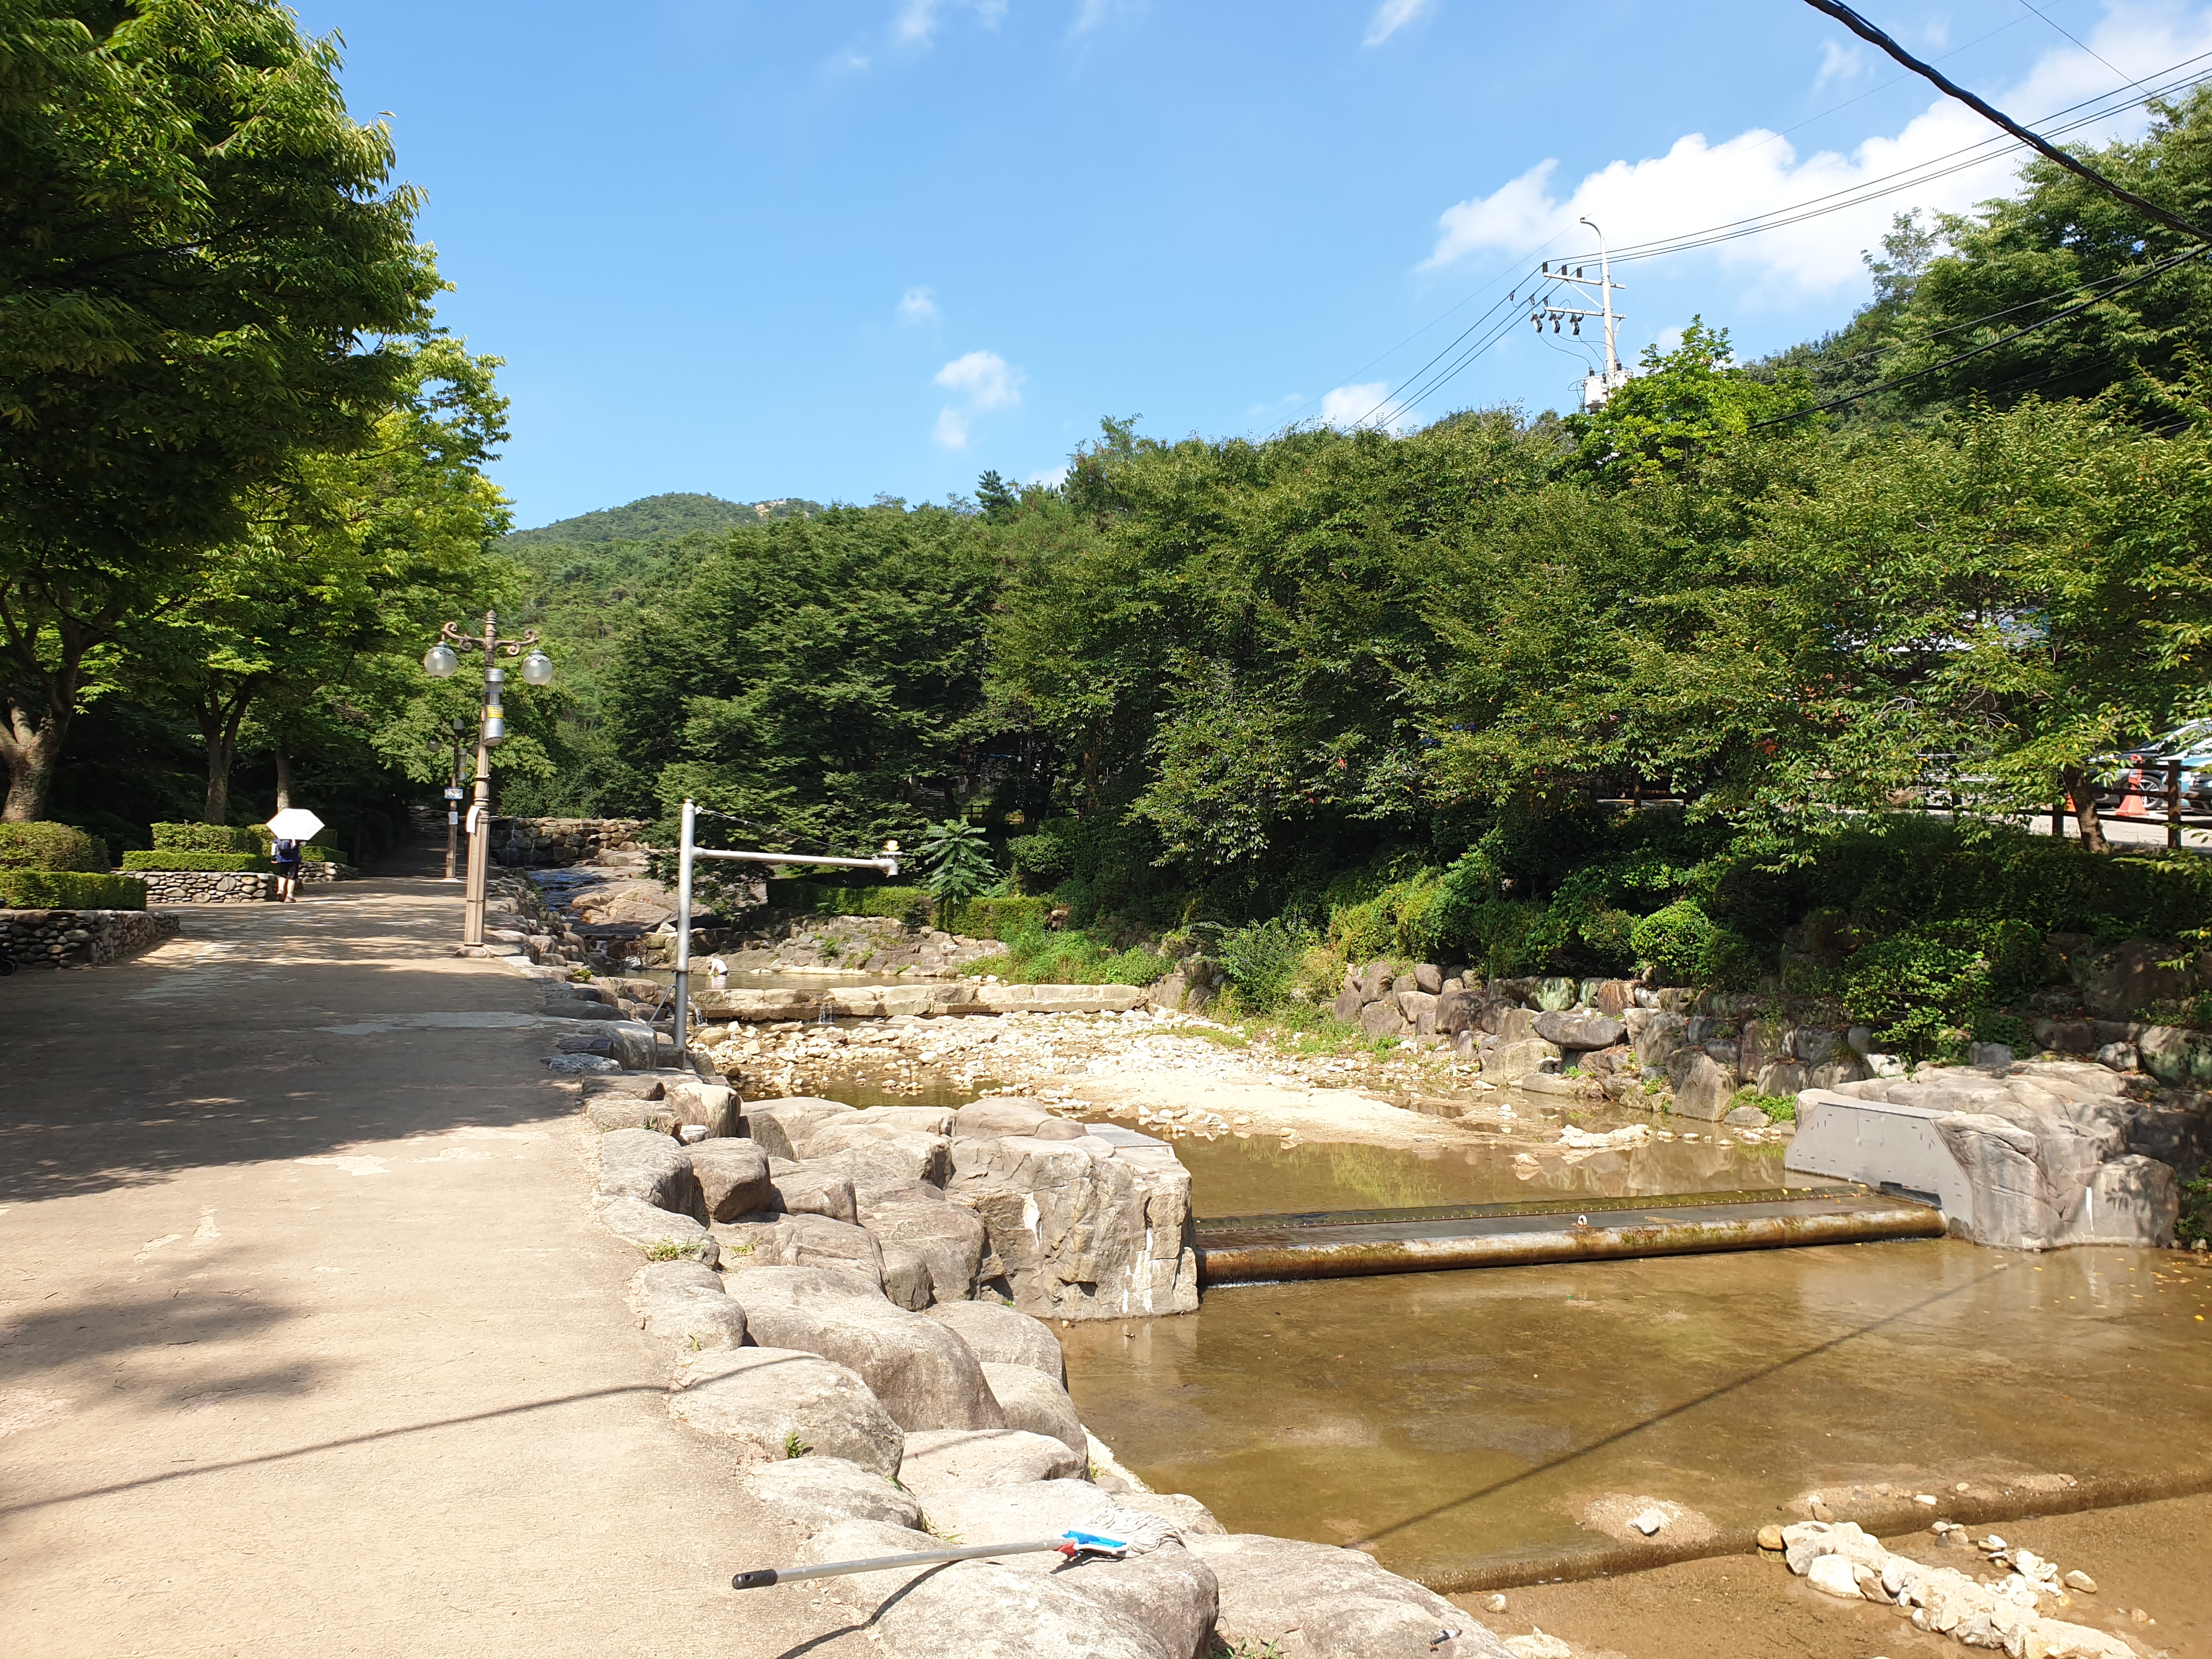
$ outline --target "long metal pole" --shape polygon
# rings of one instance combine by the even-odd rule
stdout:
[[[679,1064],[688,1060],[689,990],[696,817],[696,802],[687,798],[683,803],[681,812],[676,954],[673,980],[674,1033]]]
[[[465,900],[464,945],[481,947],[484,941],[484,917],[488,878],[489,787],[489,746],[485,740],[487,714],[494,691],[496,635],[495,613],[487,613],[483,646],[485,658],[484,699],[479,711],[476,764]]]
[[[460,736],[457,733],[453,736],[450,784],[455,793],[447,798],[448,833],[444,868],[444,880],[450,882],[457,878],[458,835],[461,808],[458,793],[462,781],[461,769],[462,757]]]
[[[1617,321],[1612,307],[1608,254],[1601,229],[1592,222],[1584,217],[1579,222],[1589,226],[1597,235],[1600,249],[1601,299],[1607,362],[1605,380],[1608,393],[1613,387],[1613,380],[1620,369],[1617,350]]]

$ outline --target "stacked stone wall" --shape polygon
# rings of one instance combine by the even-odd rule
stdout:
[[[180,919],[173,913],[155,911],[0,909],[0,947],[20,968],[92,965],[114,961],[180,932]]]
[[[261,902],[274,899],[276,877],[267,872],[198,872],[129,871],[120,872],[147,884],[149,905]]]
[[[493,862],[511,867],[558,868],[589,862],[605,853],[642,849],[638,837],[647,825],[645,820],[598,818],[501,817],[489,820],[489,856]]]

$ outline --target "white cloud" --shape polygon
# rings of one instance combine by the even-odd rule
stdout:
[[[902,0],[894,29],[899,40],[915,43],[927,43],[939,27],[947,11],[961,7],[972,11],[986,27],[994,27],[1006,15],[1006,0]]]
[[[1382,0],[1371,21],[1364,42],[1368,46],[1378,46],[1405,27],[1429,12],[1436,0]]]
[[[1865,72],[1871,66],[1869,58],[1856,43],[1847,44],[1830,39],[1823,40],[1821,63],[1813,82],[1812,92],[1816,96],[1832,82],[1849,81]]]
[[[1385,380],[1340,386],[1322,395],[1318,417],[1321,424],[1342,428],[1367,427],[1392,431],[1403,431],[1414,422],[1411,412],[1396,408],[1389,400],[1390,383]]]
[[[945,364],[933,379],[934,384],[966,395],[969,406],[981,412],[1019,402],[1019,385],[1026,377],[993,351],[973,350]]]
[[[926,287],[915,287],[904,291],[896,308],[897,319],[902,325],[916,325],[936,323],[939,315],[932,290]]]
[[[1527,254],[1565,237],[1572,258],[1589,248],[1589,233],[1577,223],[1584,216],[1596,222],[1614,247],[1674,236],[1844,191],[1990,138],[1996,129],[1948,98],[1936,100],[1894,137],[1870,137],[1847,155],[1826,150],[1803,158],[1778,135],[1757,128],[1715,143],[1696,132],[1680,137],[1663,156],[1613,162],[1583,178],[1561,197],[1553,193],[1556,161],[1544,161],[1489,193],[1446,209],[1425,270],[1441,269],[1482,252]],[[1724,266],[1813,295],[1863,280],[1861,251],[1876,246],[1895,213],[1917,206],[1960,212],[2010,190],[2022,154],[2009,148],[1972,167],[1897,194],[1717,246],[1714,252]],[[2212,9],[2177,8],[2157,0],[2118,0],[2089,40],[2096,53],[2128,74],[2147,76],[2212,48]],[[1992,101],[2029,121],[2114,89],[2114,75],[2095,58],[2069,46],[2049,53],[2016,85],[1992,95]],[[2067,137],[2069,145],[2141,132],[2146,118],[2136,110]]]
[[[1024,482],[1029,485],[1055,489],[1064,482],[1070,470],[1066,463],[1057,466],[1039,471],[1030,475]]]
[[[958,449],[966,447],[975,415],[1017,404],[1020,402],[1019,386],[1026,377],[995,353],[977,349],[946,362],[933,378],[934,384],[957,394],[964,400],[964,407],[948,404],[941,409],[933,434],[936,441],[947,448]]]
[[[1083,0],[1071,33],[1077,34],[1085,33],[1102,25],[1114,8],[1114,0]]]

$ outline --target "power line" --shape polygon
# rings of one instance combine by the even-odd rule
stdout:
[[[2150,280],[2166,271],[2205,257],[2200,251],[2195,250],[2169,257],[2101,295],[2094,296],[2000,337],[1968,349],[1914,373],[1784,415],[1748,423],[1747,430],[1787,422],[1907,385],[2102,303],[2113,295]]]
[[[2212,244],[2212,235],[2106,178],[1954,82],[1934,67],[1907,52],[1899,43],[1838,0],[1805,0],[1812,8],[1832,17],[1906,67],[2039,151],[2048,159],[2166,227],[2201,243]]]

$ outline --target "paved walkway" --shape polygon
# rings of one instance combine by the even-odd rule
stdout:
[[[783,1557],[790,1534],[749,1510],[722,1455],[665,1417],[660,1365],[620,1301],[635,1257],[596,1226],[587,1205],[586,1144],[568,1096],[540,1078],[544,1033],[511,1026],[334,1033],[385,1014],[529,1012],[533,990],[499,967],[438,952],[459,931],[459,889],[416,879],[353,883],[292,906],[188,908],[183,937],[129,964],[0,979],[0,1648],[28,1659],[82,1655],[759,1656],[866,1650],[796,1588],[737,1595],[729,1573]]]

